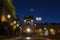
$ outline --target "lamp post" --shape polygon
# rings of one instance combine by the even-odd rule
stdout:
[[[10,13],[8,16],[7,14],[7,18],[11,18],[11,17]]]
[[[42,18],[40,17],[36,17],[36,21],[38,21],[38,22],[42,20]]]

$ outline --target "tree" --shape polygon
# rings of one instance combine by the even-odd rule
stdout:
[[[12,15],[16,18],[18,17],[16,17],[15,6],[14,8],[12,0],[3,0],[3,2],[5,5],[10,11]]]

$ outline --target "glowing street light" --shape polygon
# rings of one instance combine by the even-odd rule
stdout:
[[[40,22],[42,19],[40,16],[39,18]]]
[[[31,31],[30,28],[27,28],[27,32],[30,32]]]
[[[37,20],[39,20],[38,16],[36,19]]]
[[[37,22],[38,21],[41,21],[43,19],[40,17],[36,17]]]
[[[26,22],[26,20],[23,21]]]
[[[34,22],[32,19],[31,22]]]
[[[7,18],[11,18],[11,17],[10,13],[8,16],[7,14]]]
[[[55,30],[54,29],[50,29],[50,31],[51,35],[55,35]]]
[[[15,24],[16,24],[16,21],[12,22]]]
[[[17,27],[19,27],[19,24],[17,24]]]
[[[44,26],[44,30],[47,30],[46,26],[45,28]]]
[[[42,31],[41,27],[38,31],[38,32],[42,32]]]

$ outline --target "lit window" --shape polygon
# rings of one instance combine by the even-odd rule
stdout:
[[[42,29],[39,29],[38,32],[42,32]]]
[[[55,35],[55,30],[54,29],[50,29],[50,31],[51,35]]]
[[[6,20],[6,19],[5,15],[2,15],[1,20],[1,22],[5,22]]]
[[[13,28],[14,31],[16,29],[16,25],[14,25]]]
[[[50,32],[54,32],[54,29],[50,29]]]
[[[36,19],[37,20],[39,20],[38,16]]]

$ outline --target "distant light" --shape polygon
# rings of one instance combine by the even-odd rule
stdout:
[[[26,20],[23,21],[26,22]]]
[[[19,27],[19,24],[17,24],[17,27]]]
[[[40,22],[42,19],[40,16],[39,18]]]
[[[12,22],[15,24],[16,24],[16,21]]]
[[[46,26],[45,28],[44,26],[44,30],[47,30]]]
[[[9,15],[7,15],[8,18],[12,18],[11,17],[10,13]]]
[[[12,26],[13,24],[14,23],[9,24]]]
[[[50,32],[54,32],[54,29],[50,29]]]
[[[36,19],[37,20],[39,20],[38,16]]]
[[[6,19],[5,15],[2,15],[1,20],[1,22],[5,22],[6,20]]]
[[[14,31],[16,29],[16,25],[14,25],[13,28]]]
[[[30,21],[33,22],[33,20]]]
[[[27,40],[31,39],[31,37],[26,37]]]
[[[31,31],[30,28],[27,28],[27,32],[30,32]]]
[[[50,31],[51,35],[55,35],[55,30],[54,29],[50,29]]]
[[[37,26],[37,24],[34,24],[34,26]]]
[[[38,32],[42,32],[42,31],[41,27],[38,31]]]
[[[38,21],[41,21],[43,19],[40,17],[36,17],[37,22]]]
[[[47,36],[49,35],[48,29],[47,31],[46,29],[44,35]]]

